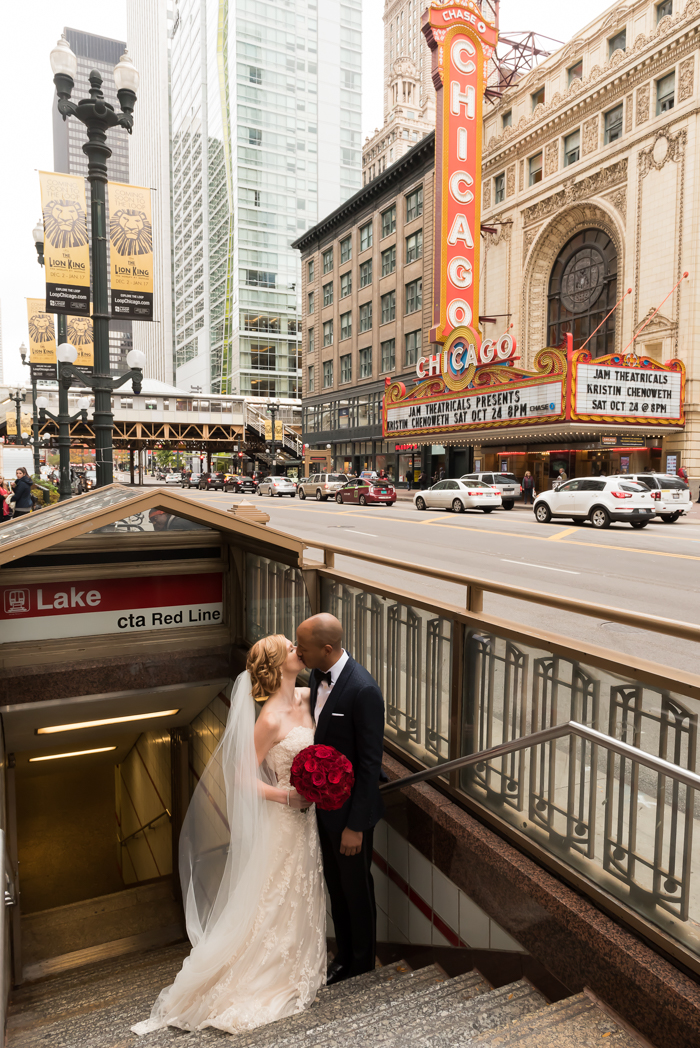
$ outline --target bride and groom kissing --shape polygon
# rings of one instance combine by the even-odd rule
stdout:
[[[342,626],[334,616],[320,613],[304,621],[297,630],[296,645],[280,634],[260,639],[249,651],[246,670],[226,690],[231,703],[225,731],[192,796],[180,838],[180,871],[188,935],[193,946],[173,984],[161,992],[148,1019],[131,1028],[140,1035],[171,1025],[189,1031],[212,1027],[235,1034],[302,1011],[314,1001],[319,988],[371,970],[375,967],[376,911],[371,871],[373,828],[384,813],[379,787],[383,749],[384,703],[377,681],[342,648]],[[355,781],[349,799],[335,811],[317,809],[291,786],[290,775],[295,756],[313,743],[334,747],[352,763]],[[327,966],[325,877],[338,947],[335,959]],[[296,688],[297,675],[305,668],[311,669],[310,688]],[[256,720],[255,700],[264,704]]]

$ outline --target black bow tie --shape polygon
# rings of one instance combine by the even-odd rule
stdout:
[[[332,682],[331,671],[323,672],[316,669],[318,684],[324,681],[330,686]]]

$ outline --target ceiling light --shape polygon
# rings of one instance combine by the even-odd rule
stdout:
[[[36,762],[76,756],[107,752],[116,750],[116,746],[105,747],[55,754],[44,756],[29,758],[29,762]]]
[[[171,716],[180,712],[179,708],[167,710],[119,717],[56,725],[35,729],[35,734],[40,735],[87,728],[137,721],[164,716]]]

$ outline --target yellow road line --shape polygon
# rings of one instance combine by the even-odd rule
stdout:
[[[558,541],[564,539],[565,537],[578,531],[580,529],[577,527],[568,527],[554,535],[548,536],[548,541]]]

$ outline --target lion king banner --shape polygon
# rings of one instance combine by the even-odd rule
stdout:
[[[39,171],[44,232],[44,248],[46,291],[46,312],[88,315],[90,306],[90,257],[86,207],[85,179],[81,176]]]
[[[56,379],[56,345],[54,319],[53,315],[45,311],[45,303],[43,299],[27,298],[28,329],[31,367],[33,375],[38,379]]]
[[[153,252],[150,189],[112,182],[108,182],[110,257],[111,295],[111,311],[113,315],[150,322],[153,318]]]
[[[67,340],[76,348],[78,355],[75,362],[75,367],[86,373],[92,373],[94,365],[94,338],[93,321],[91,316],[76,316],[68,315],[67,320]]]

